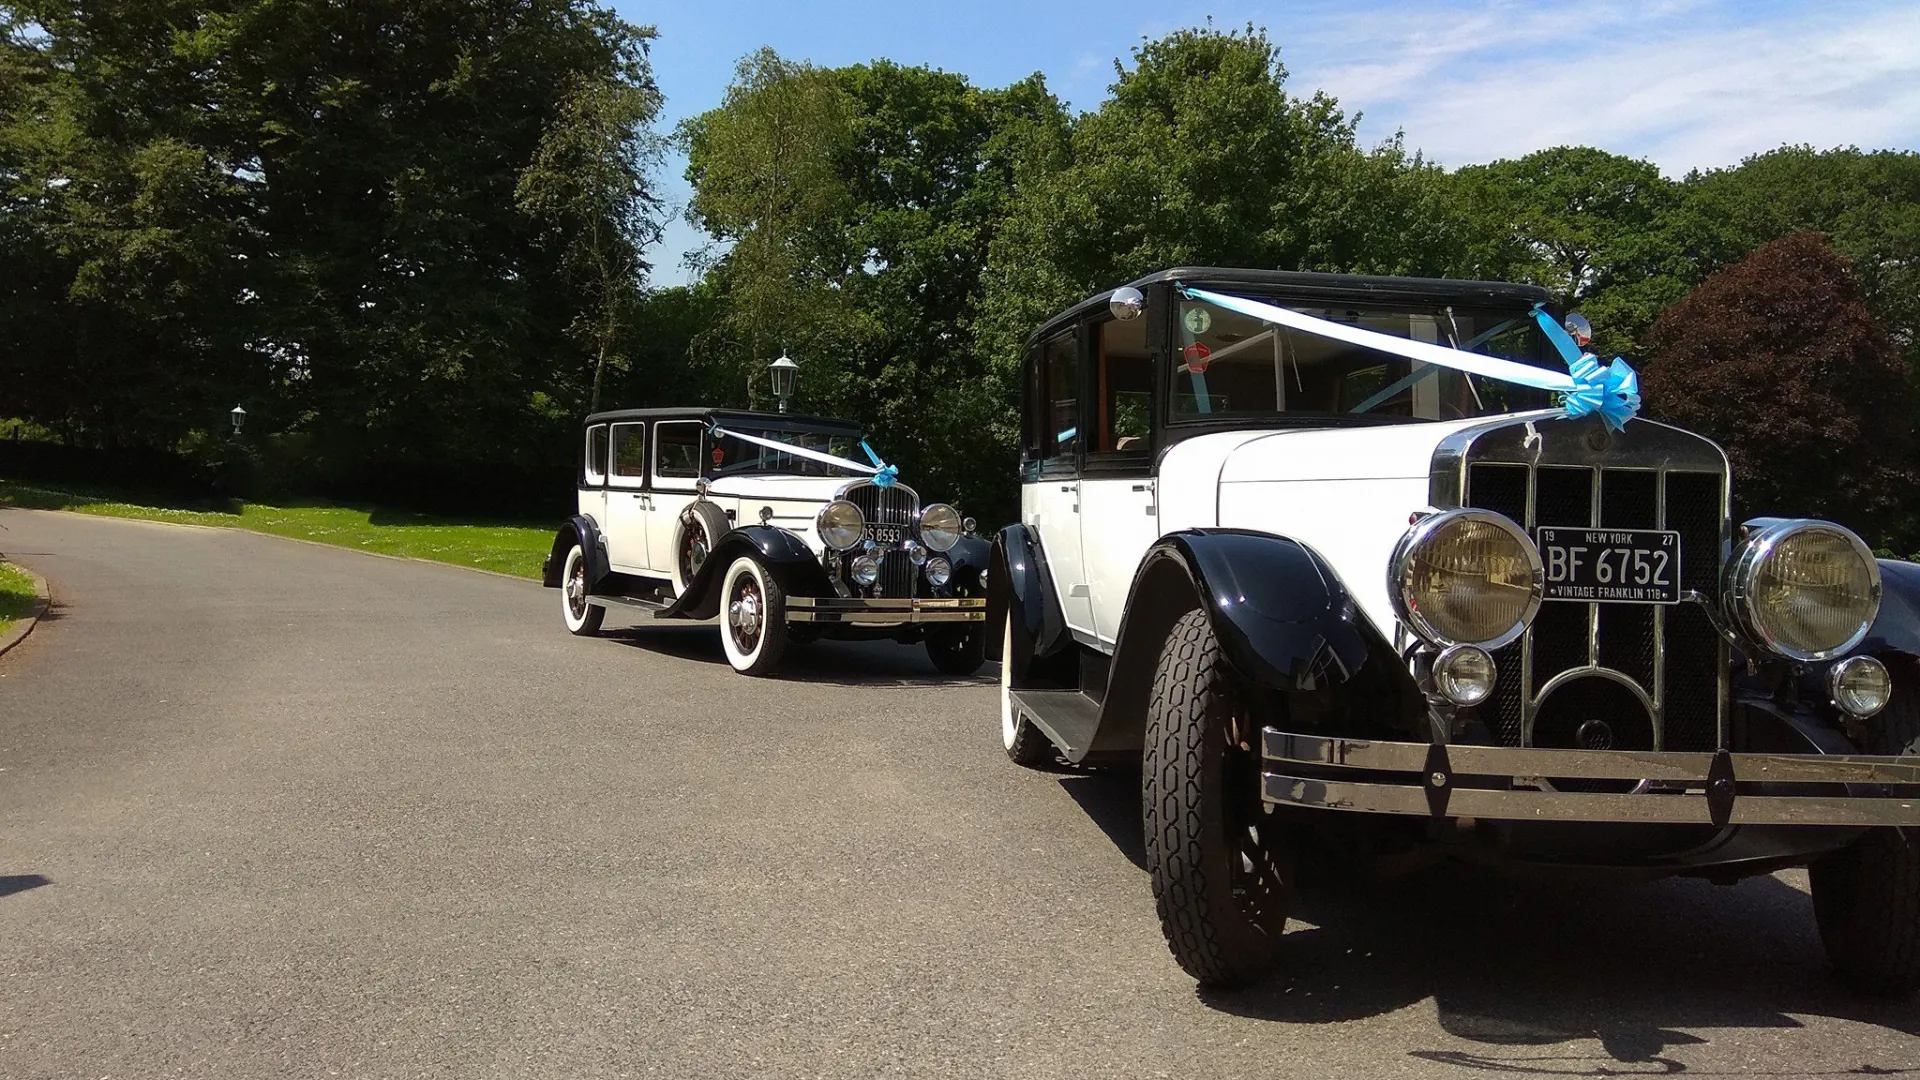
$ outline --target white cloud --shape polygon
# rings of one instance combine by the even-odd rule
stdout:
[[[1447,165],[1477,163],[1571,142],[1651,159],[1669,173],[1726,165],[1785,143],[1910,148],[1920,145],[1920,9],[1908,4],[1826,4],[1780,11],[1749,3],[1658,2],[1539,5],[1483,0],[1438,14],[1433,6],[1396,6],[1349,14],[1335,13],[1279,31],[1298,93],[1323,87],[1366,118],[1363,130],[1375,138],[1402,127],[1410,143]]]

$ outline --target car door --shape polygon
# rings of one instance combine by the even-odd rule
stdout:
[[[649,564],[652,574],[671,577],[678,557],[679,517],[682,510],[695,499],[698,480],[702,474],[704,422],[694,421],[659,421],[654,424],[648,538]]]
[[[610,432],[611,462],[607,477],[605,533],[610,566],[624,573],[646,573],[651,569],[649,539],[652,495],[647,491],[646,423],[641,422],[612,424]]]
[[[608,464],[608,424],[589,425],[584,434],[582,466],[578,490],[578,513],[592,520],[595,525],[604,529],[606,521],[606,475]]]
[[[1056,590],[1065,622],[1078,638],[1091,641],[1095,635],[1088,577],[1082,553],[1079,459],[1081,446],[1080,334],[1076,327],[1040,343],[1037,359],[1037,390],[1034,412],[1026,419],[1032,430],[1032,451],[1038,463],[1034,482],[1023,485],[1023,518],[1038,538]]]
[[[1079,520],[1082,556],[1093,630],[1099,649],[1113,651],[1137,567],[1160,533],[1156,480],[1153,474],[1154,349],[1149,340],[1155,312],[1150,309],[1140,317],[1124,321],[1108,318],[1090,326],[1091,351],[1082,463],[1079,480]]]

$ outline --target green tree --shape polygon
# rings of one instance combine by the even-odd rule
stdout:
[[[761,395],[762,368],[779,352],[799,348],[819,355],[847,336],[850,321],[838,294],[850,253],[837,225],[844,221],[852,200],[838,168],[852,141],[852,106],[832,76],[807,64],[789,61],[764,48],[742,59],[720,107],[684,122],[679,134],[689,156],[688,177],[695,189],[688,216],[707,229],[724,248],[717,267],[731,302],[715,333],[714,346],[740,355],[742,384],[749,402]]]
[[[1681,186],[1664,178],[1653,164],[1585,147],[1557,147],[1516,159],[1460,169],[1455,175],[1459,199],[1472,222],[1466,269],[1476,277],[1530,282],[1549,288],[1564,305],[1582,307],[1602,334],[1601,348],[1637,353],[1639,337],[1663,308],[1679,299],[1717,264],[1700,256],[1696,219],[1688,215]]]
[[[764,51],[746,59],[724,105],[686,124],[695,217],[717,238],[716,254],[705,281],[728,310],[695,351],[732,357],[748,391],[728,398],[750,401],[765,394],[765,366],[777,346],[802,360],[801,407],[859,418],[885,454],[902,464],[917,485],[976,506],[993,465],[981,465],[1007,406],[976,359],[970,340],[990,245],[1024,162],[1052,134],[1064,139],[1066,112],[1037,75],[1000,90],[977,89],[962,76],[882,61],[829,71],[793,64]]]
[[[648,189],[648,172],[659,156],[659,143],[649,130],[661,107],[661,97],[649,80],[636,83],[611,78],[582,76],[576,80],[519,181],[516,192],[522,209],[551,228],[564,272],[588,300],[570,330],[592,350],[593,370],[588,409],[598,411],[607,367],[640,300],[640,290],[648,265],[641,256],[645,247],[660,238],[660,203]]]
[[[33,197],[32,228],[70,274],[60,288],[74,371],[91,398],[54,418],[86,441],[178,448],[244,399],[260,432],[304,432],[337,482],[392,487],[431,470],[458,474],[460,462],[529,461],[571,445],[571,435],[535,397],[575,410],[589,399],[593,366],[568,331],[596,308],[552,222],[523,213],[515,189],[582,84],[652,93],[645,46],[650,33],[585,0],[376,0],[344,6],[313,0],[228,0],[210,5],[171,0],[23,0],[10,8],[13,26],[36,28],[7,38],[9,63],[32,71],[25,121],[9,116],[10,190]]]
[[[1716,273],[1660,316],[1648,335],[1651,351],[1643,370],[1649,413],[1713,437],[1725,447],[1733,468],[1737,514],[1827,516],[1861,529],[1869,538],[1911,552],[1915,540],[1902,516],[1911,512],[1912,388],[1905,363],[1865,304],[1865,291],[1849,265],[1818,233],[1796,233],[1769,243],[1734,265]]]

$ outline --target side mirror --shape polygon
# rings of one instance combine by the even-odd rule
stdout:
[[[1583,348],[1589,344],[1593,335],[1592,325],[1586,317],[1576,311],[1568,314],[1563,322],[1563,326],[1576,343]]]
[[[1110,310],[1114,318],[1119,321],[1130,321],[1139,317],[1144,309],[1144,298],[1139,290],[1129,286],[1125,286],[1114,290],[1110,298]]]

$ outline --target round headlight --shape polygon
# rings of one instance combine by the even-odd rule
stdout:
[[[1727,599],[1733,618],[1751,638],[1787,658],[1802,661],[1824,660],[1846,652],[1862,641],[1878,614],[1882,588],[1879,569],[1870,549],[1852,532],[1836,524],[1810,520],[1779,521],[1753,532],[1735,553],[1727,575]]]
[[[963,534],[964,524],[962,517],[953,506],[942,503],[935,503],[927,506],[921,514],[920,525],[921,538],[927,547],[937,552],[951,551]]]
[[[860,586],[870,586],[876,581],[879,574],[879,563],[872,555],[861,555],[852,561],[850,569],[853,580]]]
[[[816,520],[817,531],[825,544],[835,550],[846,551],[860,542],[865,530],[865,521],[860,509],[854,504],[845,500],[834,500],[821,509]]]
[[[1829,671],[1828,686],[1833,704],[1850,715],[1862,718],[1870,717],[1881,711],[1889,702],[1892,689],[1890,673],[1880,661],[1870,656],[1855,656],[1839,662]]]
[[[928,582],[932,585],[938,587],[945,586],[951,579],[952,566],[946,558],[936,556],[927,560],[925,567],[925,572]]]
[[[1400,541],[1390,565],[1390,593],[1399,616],[1426,640],[1444,644],[1468,643],[1492,650],[1522,635],[1543,600],[1543,575],[1539,551],[1517,524],[1497,513],[1467,509],[1434,514],[1419,521]]]
[[[1447,699],[1457,705],[1472,706],[1482,703],[1490,696],[1496,681],[1496,669],[1493,660],[1485,650],[1473,645],[1453,645],[1442,651],[1434,663],[1433,674],[1437,687]]]

